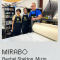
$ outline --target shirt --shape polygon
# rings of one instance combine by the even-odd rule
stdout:
[[[15,20],[15,17],[19,15],[15,15],[14,15],[12,19],[13,20]],[[20,15],[20,17],[22,21],[22,16],[20,14],[19,17]]]
[[[22,16],[23,18],[23,15],[29,15],[27,14],[23,14]],[[28,17],[29,17],[30,16],[28,16]]]
[[[41,11],[40,10],[36,10],[36,16],[37,18],[40,14],[41,16]],[[31,14],[35,14],[35,11],[31,11],[29,15],[30,18],[31,16]]]

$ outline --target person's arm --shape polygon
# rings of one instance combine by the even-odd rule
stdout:
[[[34,18],[31,19],[33,20],[38,20],[42,18],[41,11],[38,10],[37,15],[38,13],[38,17]]]
[[[29,21],[31,16],[31,11],[29,15]]]
[[[12,22],[12,29],[13,31],[14,20]]]
[[[21,17],[21,24],[22,22],[22,15]]]
[[[14,22],[15,16],[15,14],[12,19],[13,20],[12,23],[12,31],[13,29]]]
[[[32,20],[38,20],[42,18],[42,15],[40,15],[36,18],[32,18]]]

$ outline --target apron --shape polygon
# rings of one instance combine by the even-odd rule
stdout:
[[[14,21],[14,25],[13,28],[14,26],[13,33],[15,35],[20,35],[21,31],[21,25],[22,27],[21,23],[21,19],[20,16],[16,16]]]
[[[32,18],[36,18],[36,11],[35,9],[35,14],[31,14],[33,13],[31,12],[30,23],[30,32],[32,32],[32,30],[33,20],[31,20]]]
[[[29,22],[28,13],[27,15],[23,15],[22,20],[22,32],[23,34],[28,33],[29,27]]]

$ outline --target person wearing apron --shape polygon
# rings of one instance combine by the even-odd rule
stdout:
[[[37,9],[36,8],[36,3],[32,3],[31,8],[30,14],[29,14],[30,26],[30,32],[32,32],[32,27],[33,23],[37,20],[37,21],[41,19],[42,18],[41,11]]]
[[[22,19],[20,15],[21,11],[22,10],[18,9],[16,10],[17,14],[18,15],[14,15],[13,19],[12,28],[14,36],[20,35],[21,34],[21,30],[22,24],[21,26],[22,20]]]
[[[27,8],[24,8],[24,13],[22,19],[22,32],[23,34],[28,33],[29,27],[29,18],[27,12]]]
[[[31,12],[30,23],[30,32],[32,32],[32,28],[33,22],[36,22],[32,20],[31,21],[32,18],[36,18],[36,11],[35,9],[35,14],[31,14],[33,13]]]

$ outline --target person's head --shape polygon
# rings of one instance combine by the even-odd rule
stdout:
[[[16,11],[18,16],[19,14],[20,16],[21,11],[22,10],[18,9]]]
[[[36,10],[36,3],[32,3],[31,8],[33,11]]]
[[[27,8],[25,8],[23,10],[25,15],[26,13],[27,15]]]

